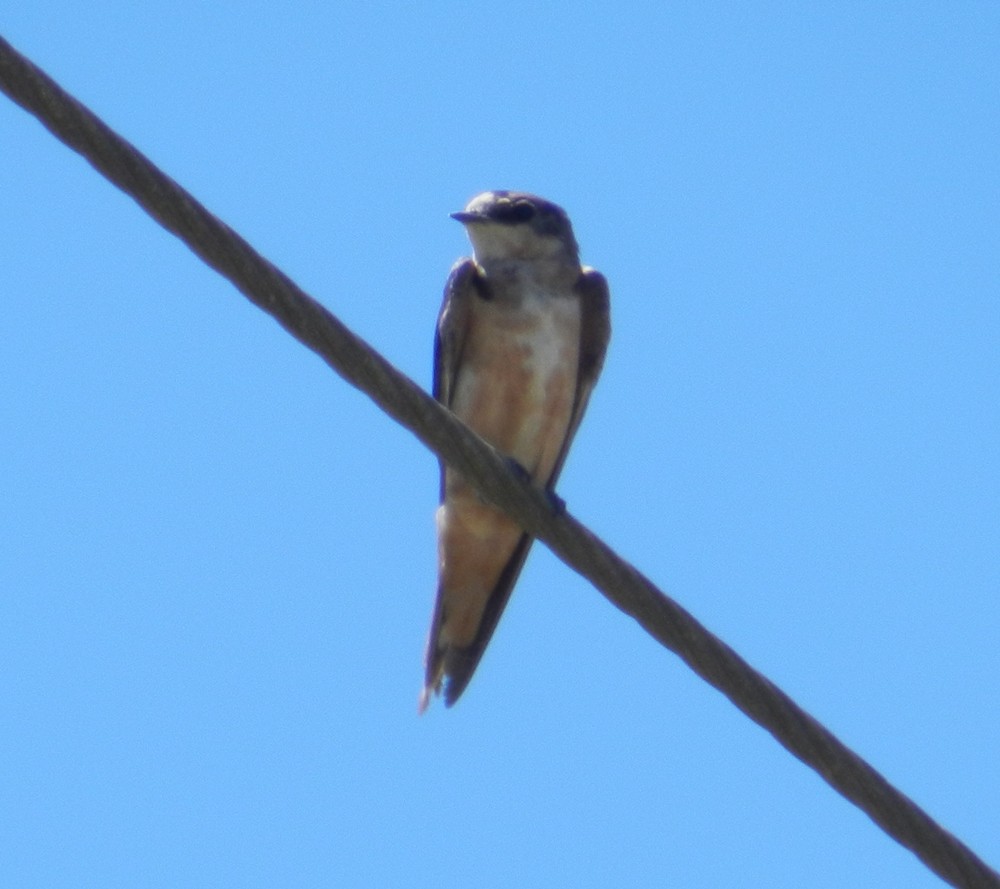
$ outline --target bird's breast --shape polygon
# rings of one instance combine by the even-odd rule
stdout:
[[[566,437],[575,398],[579,363],[580,315],[579,301],[569,293],[559,296],[540,290],[526,289],[516,302],[507,299],[476,302],[457,376],[452,409],[473,429],[502,452],[518,461],[539,483],[547,483]]]

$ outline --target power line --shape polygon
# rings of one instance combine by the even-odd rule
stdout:
[[[288,331],[474,484],[478,491],[545,544],[569,566],[590,580],[610,601],[627,614],[799,758],[946,881],[960,887],[1000,889],[1000,876],[774,685],[570,515],[555,515],[546,495],[516,478],[500,455],[297,286],[231,229],[0,37],[0,88],[91,164]]]

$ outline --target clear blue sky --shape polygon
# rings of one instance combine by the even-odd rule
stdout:
[[[1000,6],[992,2],[789,4],[203,3],[155,3],[8,3],[0,31],[414,379],[429,386],[433,325],[446,272],[468,243],[447,214],[487,187],[530,189],[568,208],[587,261],[611,280],[614,332],[608,363],[559,488],[571,510],[993,865],[1000,865]],[[416,717],[422,653],[435,587],[436,460],[6,98],[0,102],[0,713],[0,882],[11,887],[607,887],[937,887],[940,881],[542,547],[536,548],[480,670],[457,707]]]

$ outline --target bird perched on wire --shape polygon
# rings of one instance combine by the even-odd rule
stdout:
[[[473,198],[464,210],[451,215],[465,227],[475,256],[457,261],[448,279],[436,331],[433,395],[512,462],[530,481],[552,492],[603,364],[610,333],[609,292],[605,277],[580,264],[578,248],[567,213],[559,206],[529,193],[490,190]],[[441,463],[440,505],[437,512],[439,579],[426,654],[426,678],[419,703],[422,713],[433,694],[443,692],[446,705],[451,706],[466,688],[500,619],[530,549],[532,538],[502,512],[485,501],[459,473]]]

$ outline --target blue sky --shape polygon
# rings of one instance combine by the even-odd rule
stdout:
[[[447,269],[469,246],[448,214],[488,187],[530,189],[567,207],[587,261],[611,281],[614,333],[606,367],[559,488],[572,511],[994,866],[1000,865],[1000,515],[1000,129],[1000,7],[990,3],[713,4],[211,4],[24,3],[5,10],[0,32],[413,378],[429,386],[433,326]],[[416,717],[422,653],[434,593],[436,460],[7,99],[0,101],[0,292],[3,296],[0,391],[0,873],[6,886],[522,886],[940,886],[939,880],[543,548],[536,547],[488,653],[461,703]]]

